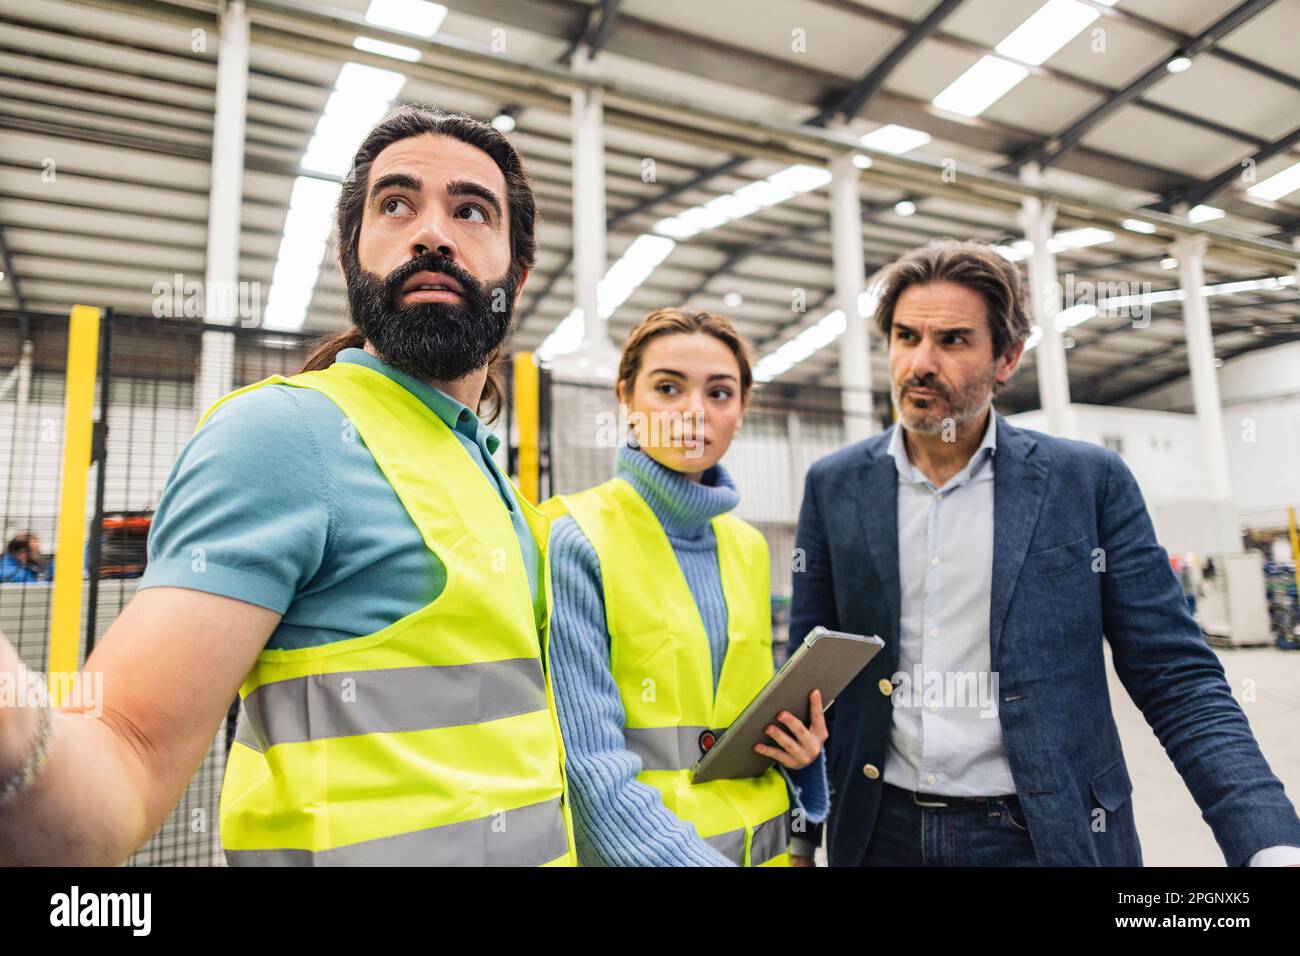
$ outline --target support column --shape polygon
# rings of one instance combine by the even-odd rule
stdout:
[[[858,170],[849,154],[845,153],[832,160],[831,205],[832,250],[836,303],[845,316],[845,330],[839,341],[839,366],[846,441],[852,443],[865,439],[877,430],[872,401],[872,379],[868,317],[861,315],[859,303],[864,284],[864,259],[862,247],[862,226]]]
[[[229,0],[221,16],[218,57],[205,275],[205,319],[208,324],[235,325],[238,320],[238,290],[240,229],[249,54],[249,22],[243,0]],[[202,336],[201,353],[195,391],[195,410],[200,415],[232,388],[233,382],[234,335],[218,331],[205,331]]]
[[[583,316],[583,338],[577,349],[559,360],[566,378],[589,378],[612,381],[617,373],[618,355],[609,338],[607,319],[599,313],[598,288],[607,266],[605,179],[605,154],[603,136],[603,92],[599,87],[579,87],[572,93],[572,173],[575,306]],[[585,43],[576,49],[571,62],[575,75],[592,75],[595,69]]]
[[[1061,291],[1054,254],[1048,245],[1054,231],[1055,203],[1045,202],[1030,196],[1022,201],[1020,223],[1032,248],[1027,262],[1029,279],[1028,300],[1032,320],[1041,331],[1036,350],[1036,364],[1041,406],[1046,416],[1045,432],[1060,437],[1077,438],[1073,411],[1070,405],[1068,374],[1063,340],[1055,322],[1061,310]],[[1041,185],[1041,172],[1035,163],[1022,169],[1021,177],[1028,185]]]
[[[1170,252],[1177,259],[1180,283],[1184,292],[1183,313],[1190,379],[1202,448],[1202,467],[1213,512],[1217,550],[1221,552],[1238,552],[1242,548],[1240,530],[1232,497],[1222,410],[1219,392],[1209,311],[1204,291],[1205,282],[1203,262],[1208,240],[1203,236],[1186,236],[1170,245]]]

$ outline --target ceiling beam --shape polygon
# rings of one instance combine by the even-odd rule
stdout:
[[[1081,117],[1044,140],[1035,148],[1014,158],[1012,165],[1018,167],[1031,162],[1043,166],[1051,165],[1075,147],[1099,123],[1146,92],[1169,74],[1166,65],[1171,57],[1165,55],[1160,61],[1126,86]],[[1257,15],[1272,6],[1278,0],[1244,0],[1235,8],[1185,43],[1176,53],[1189,57],[1205,52]]]
[[[1176,190],[1152,207],[1167,210],[1180,203],[1185,203],[1189,206],[1207,202],[1240,178],[1243,172],[1244,160],[1227,167],[1218,174],[1195,185]],[[1249,158],[1252,164],[1256,166],[1300,143],[1300,125],[1289,133],[1259,150]]]
[[[965,0],[940,0],[921,21],[909,26],[902,38],[880,62],[844,93],[830,106],[822,111],[810,122],[820,126],[830,118],[839,117],[847,121],[857,117],[866,105],[883,86],[898,65],[922,43],[936,33],[943,23]]]

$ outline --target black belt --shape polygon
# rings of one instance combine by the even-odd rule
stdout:
[[[990,802],[1009,802],[1017,799],[1017,794],[981,797],[941,795],[910,791],[887,784],[899,792],[907,795],[915,805],[927,807],[982,806]]]

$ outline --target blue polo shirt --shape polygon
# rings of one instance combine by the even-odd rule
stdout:
[[[274,610],[283,617],[266,646],[274,650],[308,647],[375,633],[431,602],[446,585],[446,568],[428,547],[360,436],[331,399],[313,390],[272,384],[225,402],[189,441],[172,468],[153,521],[148,543],[148,565],[139,587],[182,587],[230,597]],[[360,364],[386,375],[417,397],[449,427],[497,491],[519,540],[539,625],[543,621],[544,599],[539,599],[540,554],[520,510],[515,489],[491,457],[500,441],[463,403],[357,349],[345,349],[336,361]]]

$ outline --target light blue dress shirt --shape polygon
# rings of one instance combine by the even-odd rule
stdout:
[[[939,489],[909,461],[901,426],[895,426],[887,452],[894,460],[898,475],[897,505],[901,624],[892,725],[884,781],[906,790],[955,796],[996,796],[1016,792],[999,725],[996,677],[991,672],[989,629],[994,537],[994,461],[996,449],[996,416],[990,411],[983,440],[964,468]]]

